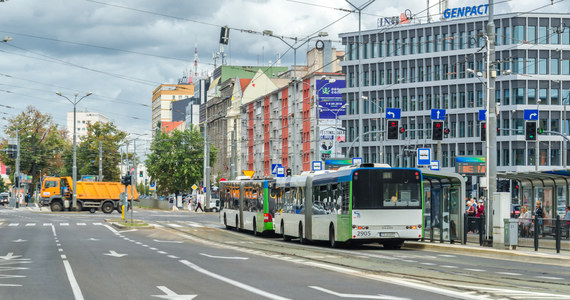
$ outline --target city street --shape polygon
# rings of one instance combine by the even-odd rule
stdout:
[[[400,250],[384,250],[381,246],[369,245],[332,249],[322,245],[299,245],[297,241],[285,242],[276,237],[255,237],[251,234],[228,231],[220,226],[214,213],[198,214],[185,211],[175,212],[148,210],[134,210],[135,217],[154,225],[155,229],[118,230],[104,219],[121,217],[116,212],[111,215],[67,212],[53,213],[30,208],[10,209],[0,208],[0,298],[5,299],[112,299],[120,297],[130,299],[232,299],[333,299],[337,298],[398,299],[480,299],[488,298],[529,299],[544,297],[555,299],[570,299],[568,260],[557,266],[543,260],[491,257],[470,253],[465,254],[407,248]]]

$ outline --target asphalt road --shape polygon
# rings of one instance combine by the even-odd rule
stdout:
[[[220,228],[216,214],[202,214],[145,210],[135,210],[135,217],[156,225],[155,229],[123,230],[115,228],[104,220],[110,217],[121,217],[116,212],[112,215],[81,213],[48,213],[24,208],[16,210],[0,208],[0,299],[191,299],[264,299],[334,299],[338,298],[395,299],[529,299],[545,297],[553,299],[570,299],[570,274],[568,267],[530,259],[525,261],[509,258],[486,257],[470,254],[436,252],[424,250],[404,249],[399,251],[385,250],[375,244],[343,249],[331,249],[323,245],[300,245],[296,241],[284,242],[275,237],[255,237],[247,233],[237,233]]]

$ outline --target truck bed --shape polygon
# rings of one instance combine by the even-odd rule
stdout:
[[[103,200],[108,199],[115,200],[119,200],[120,194],[125,191],[125,186],[118,182],[85,182],[77,181],[77,198],[83,200]],[[139,195],[135,188],[134,193],[134,199],[138,199]],[[131,198],[131,186],[127,188],[129,199]]]

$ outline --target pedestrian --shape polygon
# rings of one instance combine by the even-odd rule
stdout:
[[[540,238],[541,229],[542,225],[544,216],[544,211],[541,204],[541,201],[536,201],[536,206],[534,216],[536,222],[537,219],[538,223],[538,232],[536,233]]]
[[[201,205],[201,203],[198,199],[196,206],[197,204],[195,211],[196,213],[199,208],[203,213],[204,211]]]
[[[522,207],[520,216],[519,217],[519,226],[521,226],[521,235],[522,237],[526,237],[530,236],[531,215],[531,213],[530,213],[525,204],[525,206]]]

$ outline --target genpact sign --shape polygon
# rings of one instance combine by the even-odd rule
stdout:
[[[443,14],[443,18],[446,19],[450,19],[452,18],[472,16],[485,15],[487,14],[488,4],[481,4],[483,5],[475,6],[470,6],[448,9],[446,9]]]

